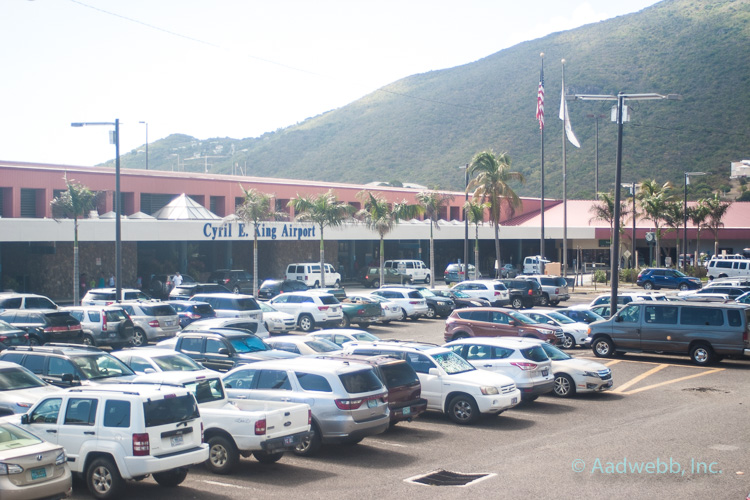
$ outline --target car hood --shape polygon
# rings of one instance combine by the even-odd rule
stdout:
[[[263,318],[267,318],[272,319],[278,321],[293,320],[296,318],[292,315],[284,312],[279,311],[275,312],[263,312]]]
[[[552,361],[552,367],[553,371],[564,368],[571,369],[576,369],[582,371],[590,371],[599,372],[597,371],[608,369],[605,365],[595,361],[577,358],[568,359],[569,360]]]
[[[5,391],[0,392],[0,402],[7,403],[14,403],[18,402],[33,403],[45,396],[51,393],[60,391],[60,388],[50,385],[44,386],[25,389]]]
[[[515,384],[514,380],[505,375],[485,370],[480,370],[478,369],[465,372],[448,375],[449,379],[448,380],[452,383],[464,383],[476,386],[494,386],[498,387],[510,384]]]

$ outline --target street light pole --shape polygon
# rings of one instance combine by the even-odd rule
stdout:
[[[682,263],[682,269],[685,274],[686,271],[687,263],[687,222],[688,218],[687,205],[687,188],[689,184],[689,176],[699,176],[708,175],[704,172],[684,172],[684,197],[683,214],[684,218],[683,223],[683,240]],[[678,265],[679,263],[679,255],[678,257]]]
[[[148,123],[145,121],[139,121],[139,124],[143,124],[145,125],[146,137],[146,151],[145,149],[146,155],[146,170],[150,169],[149,168],[149,152],[148,131]]]

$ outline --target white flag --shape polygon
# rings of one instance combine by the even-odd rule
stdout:
[[[563,86],[561,97],[561,103],[560,107],[559,118],[564,121],[564,126],[567,137],[570,143],[576,147],[580,148],[580,144],[577,139],[572,129],[569,117],[567,105],[565,98],[565,91]]]

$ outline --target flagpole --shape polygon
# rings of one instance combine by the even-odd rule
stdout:
[[[567,189],[566,166],[566,124],[564,120],[562,130],[562,147],[563,161],[562,176],[563,198],[563,244],[562,269],[563,277],[567,277]],[[565,105],[564,97],[565,95],[564,72],[565,59],[561,59],[562,67],[562,105]]]
[[[545,257],[545,178],[544,155],[544,144],[543,107],[540,125],[541,158],[541,209],[540,207],[541,221],[540,248],[540,256]],[[544,93],[543,86],[543,69],[544,53],[540,53],[541,60],[540,83],[540,91]],[[544,273],[542,268],[542,274]]]

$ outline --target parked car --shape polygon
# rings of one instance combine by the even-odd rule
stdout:
[[[129,385],[114,385],[109,388],[89,387],[60,392],[40,400],[28,413],[21,416],[21,426],[36,435],[43,435],[55,443],[63,445],[72,471],[82,475],[91,494],[98,499],[114,498],[122,492],[123,480],[138,480],[150,475],[162,486],[173,487],[183,482],[187,475],[189,466],[204,462],[208,457],[208,446],[202,443],[202,422],[196,401],[192,394],[181,386]]]
[[[285,335],[283,336],[276,336],[268,339],[267,343],[274,349],[283,351],[297,355],[317,355],[340,351],[341,347],[334,343],[324,339],[297,335]]]
[[[380,304],[369,297],[357,296],[339,298],[343,313],[343,317],[339,326],[342,328],[349,328],[352,324],[356,324],[361,327],[365,327],[381,320],[382,310]]]
[[[542,287],[537,281],[518,277],[511,279],[505,279],[499,280],[509,289],[509,296],[510,304],[514,309],[531,308],[535,305],[542,305],[543,298]]]
[[[132,370],[137,374],[143,374],[160,372],[165,371],[206,371],[205,367],[199,364],[190,357],[182,353],[162,348],[154,347],[141,347],[126,349],[112,354],[119,359]]]
[[[29,345],[29,335],[27,331],[23,329],[15,327],[5,321],[0,320],[0,351],[1,351],[13,345]]]
[[[253,334],[260,338],[265,339],[269,337],[269,332],[261,321],[255,318],[245,317],[237,318],[219,317],[209,318],[194,321],[183,329],[183,332],[196,331],[206,331],[216,329],[232,328],[233,329],[241,329],[248,333]]]
[[[0,311],[11,309],[38,309],[53,310],[58,308],[57,304],[45,296],[35,294],[8,292],[0,292]]]
[[[451,289],[431,289],[431,292],[437,296],[448,298],[451,298],[454,302],[456,309],[471,307],[490,307],[491,305],[488,299],[477,297],[473,297],[462,291],[453,288]]]
[[[453,290],[463,292],[472,297],[486,299],[493,307],[500,307],[510,304],[510,299],[509,292],[505,284],[497,280],[476,280],[464,281],[454,286]]]
[[[406,360],[418,374],[422,389],[422,395],[427,401],[427,409],[444,413],[456,424],[474,424],[482,414],[497,415],[519,403],[521,395],[512,379],[504,375],[478,370],[459,356],[448,349],[430,344],[387,342],[363,343],[351,342],[344,345],[344,352],[354,354],[369,356],[390,355]]]
[[[423,296],[416,290],[403,287],[384,287],[372,292],[372,295],[377,295],[382,297],[399,305],[402,314],[399,319],[402,321],[409,319],[416,321],[421,317],[426,315],[428,311],[427,303]]]
[[[563,343],[564,335],[561,328],[539,322],[523,314],[513,310],[501,308],[470,308],[455,310],[446,321],[444,334],[444,338],[446,342],[462,338],[475,337],[494,337],[505,336],[538,338],[553,343]]]
[[[557,313],[566,316],[574,321],[588,324],[605,319],[605,318],[598,314],[586,308],[579,309],[569,308],[564,309],[560,309],[556,310]]]
[[[50,342],[83,343],[83,330],[80,322],[69,313],[64,311],[49,310],[9,309],[0,313],[0,319],[28,333],[28,344],[33,345],[43,345]]]
[[[583,345],[588,335],[588,323],[577,322],[566,316],[554,311],[533,311],[523,313],[527,316],[542,324],[547,324],[562,329],[564,337],[559,346],[565,349],[570,349],[578,345]]]
[[[351,294],[348,296],[353,297],[361,296],[375,301],[381,306],[381,316],[379,322],[383,324],[387,324],[394,320],[398,320],[401,319],[402,313],[401,308],[398,304],[379,295],[367,294]]]
[[[333,329],[329,330],[321,330],[307,334],[307,336],[317,339],[323,339],[333,343],[341,347],[344,343],[353,341],[368,342],[380,341],[381,339],[375,335],[363,330],[353,329]]]
[[[72,495],[72,478],[67,456],[63,446],[44,440],[14,424],[7,422],[0,422],[0,497],[4,500],[27,500],[43,498],[64,498]]]
[[[171,291],[175,288],[174,278],[175,274],[156,274],[152,276],[148,289],[150,295],[155,298],[165,299],[169,296]],[[196,281],[193,277],[186,274],[181,274],[182,282],[181,280],[181,285],[186,285],[196,283]]]
[[[682,291],[695,290],[702,288],[701,279],[688,276],[676,269],[664,268],[648,268],[642,270],[638,275],[636,284],[647,290],[665,288],[678,289]]]
[[[467,264],[450,263],[446,268],[444,272],[444,280],[446,284],[450,286],[452,283],[456,283],[467,280],[477,280],[482,278],[481,272],[472,264],[465,265]]]
[[[0,361],[0,416],[5,416],[27,412],[32,405],[40,398],[60,389],[45,382],[30,371],[16,363],[5,361]]]
[[[456,305],[452,298],[445,297],[434,293],[426,286],[412,286],[411,288],[418,290],[420,294],[426,301],[428,309],[425,315],[428,319],[441,318],[445,318],[449,316],[456,307]]]
[[[475,368],[505,375],[511,378],[521,392],[521,398],[525,401],[534,401],[539,397],[554,390],[554,379],[549,358],[536,340],[496,338],[462,338],[443,345],[467,361]]]
[[[217,317],[250,318],[254,319],[258,321],[262,321],[262,312],[258,303],[252,295],[247,295],[235,293],[203,293],[194,295],[188,300],[200,302],[205,302],[211,305],[216,313]]]
[[[397,270],[400,274],[404,274],[405,278],[405,282],[411,283],[417,281],[422,281],[426,284],[431,284],[432,275],[431,270],[427,267],[423,261],[411,259],[401,259],[399,260],[388,260],[384,262],[384,268],[391,268]]]
[[[170,300],[167,304],[171,305],[178,314],[180,327],[183,329],[193,322],[202,319],[215,318],[217,315],[209,303],[196,301],[184,300]]]
[[[602,304],[590,308],[589,310],[604,319],[610,318],[612,314],[611,312],[611,308],[609,304]],[[617,311],[623,308],[625,304],[618,304]]]
[[[227,294],[233,293],[230,289],[223,285],[215,283],[191,283],[175,286],[169,293],[168,298],[170,301],[177,300],[188,300],[196,294],[214,294],[218,293]]]
[[[561,397],[570,397],[578,393],[601,392],[613,388],[613,381],[611,369],[600,363],[591,360],[580,358],[574,358],[548,343],[537,341],[550,359],[554,376],[554,395]],[[530,338],[528,342],[534,342]]]
[[[716,285],[716,286],[707,287],[696,291],[690,294],[681,296],[685,299],[695,297],[696,297],[720,294],[721,295],[726,295],[729,300],[733,300],[750,291],[750,287],[737,287]]]
[[[312,263],[293,263],[288,265],[286,270],[285,277],[286,280],[297,280],[302,282],[307,286],[311,288],[319,288],[323,282],[321,274],[320,262],[314,262]],[[336,272],[334,268],[331,264],[325,263],[325,285],[339,288],[341,284],[341,277],[340,273]]]
[[[81,305],[87,306],[100,305],[109,305],[116,302],[116,288],[95,288],[88,291],[81,300]],[[137,289],[121,288],[122,301],[149,301],[154,300],[148,294]]]
[[[303,281],[288,279],[281,280],[275,279],[264,280],[258,291],[258,298],[262,300],[268,300],[282,293],[286,293],[300,291],[304,291],[308,290],[308,286]]]
[[[344,361],[301,357],[296,359],[277,361],[266,361],[236,368],[222,377],[230,400],[238,398],[276,401],[309,402],[312,412],[312,435],[294,450],[296,454],[306,456],[314,455],[324,443],[357,443],[366,437],[382,433],[389,427],[390,419],[387,389],[370,366]]]
[[[253,294],[253,278],[252,274],[244,270],[236,270],[220,269],[211,273],[208,279],[209,282],[213,282],[224,286],[235,293],[242,293]]]
[[[132,344],[134,335],[134,323],[122,307],[115,305],[110,306],[75,306],[62,308],[81,323],[83,331],[83,344],[94,346],[109,346],[113,349],[119,349],[125,346]]]
[[[383,281],[381,284],[380,272],[380,268],[375,266],[368,266],[361,269],[359,275],[359,280],[362,285],[368,288],[380,288],[383,284],[387,285],[392,284],[404,284],[404,275],[400,274],[396,269],[383,267]]]
[[[618,293],[617,298],[617,302],[624,305],[637,300],[644,301],[660,301],[658,300],[666,301],[666,297],[664,294],[633,292],[624,292],[622,293]],[[602,304],[609,304],[611,299],[611,294],[601,294],[594,299],[587,307],[591,307]]]
[[[295,317],[288,313],[277,310],[272,306],[265,302],[259,302],[262,312],[263,321],[265,326],[269,333],[278,334],[285,334],[290,332],[295,329],[296,325]]]
[[[135,373],[115,357],[97,348],[89,346],[66,344],[51,344],[47,346],[13,346],[0,353],[0,360],[16,363],[26,368],[46,382],[61,387],[66,388],[74,386],[104,384],[130,381]]]
[[[344,316],[342,307],[338,300],[332,295],[327,293],[314,293],[310,291],[281,294],[270,300],[269,304],[276,309],[294,316],[295,322],[302,331],[309,332],[318,327],[322,328],[339,326]]]
[[[132,345],[137,346],[145,345],[152,341],[157,341],[166,338],[173,337],[180,329],[180,323],[178,314],[175,310],[169,303],[153,302],[121,302],[119,304],[128,315],[133,322],[134,326]]]
[[[561,302],[569,299],[570,295],[567,281],[564,277],[548,275],[522,275],[517,278],[536,281],[541,287],[542,291],[542,295],[537,304],[544,307],[557,305]]]
[[[499,270],[500,278],[514,278],[518,275],[518,271],[512,264],[508,263],[501,266]]]

